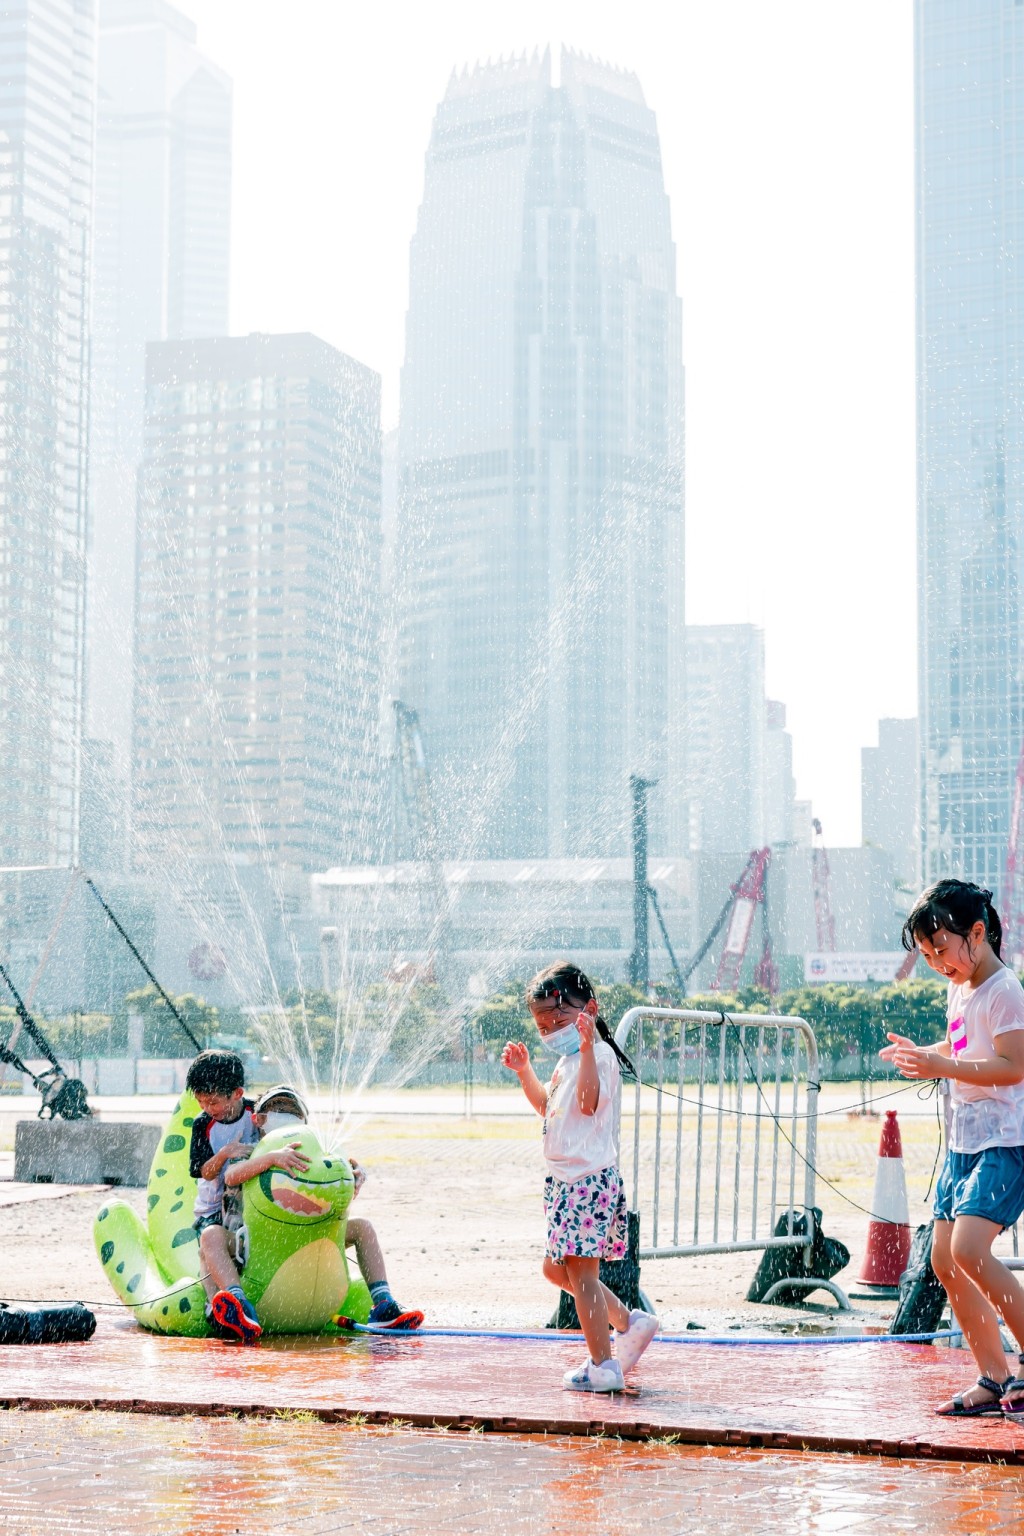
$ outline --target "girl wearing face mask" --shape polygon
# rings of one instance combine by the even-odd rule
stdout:
[[[1024,991],[1015,973],[1000,959],[1002,929],[989,892],[971,883],[951,878],[940,881],[920,895],[903,927],[905,948],[919,950],[931,969],[948,980],[947,1035],[933,1046],[918,1046],[902,1035],[889,1033],[890,1045],[879,1053],[910,1080],[949,1079],[952,1116],[945,1164],[936,1187],[931,1261],[980,1371],[976,1384],[935,1410],[943,1416],[962,1417],[1003,1414],[1024,1419],[1024,1353],[1017,1374],[1008,1372],[999,1329],[1000,1315],[1024,1350],[1024,1292],[1016,1278],[990,1251],[1002,1229],[1014,1225],[1024,1209]]]
[[[621,1392],[625,1378],[658,1330],[658,1319],[640,1310],[629,1311],[599,1279],[599,1261],[622,1259],[626,1253],[627,1225],[625,1190],[618,1166],[621,1087],[620,1064],[633,1074],[633,1066],[617,1046],[599,1012],[593,985],[579,969],[564,961],[541,971],[527,986],[526,1000],[546,1054],[558,1058],[549,1081],[542,1082],[532,1067],[527,1045],[509,1041],[502,1052],[502,1064],[516,1074],[529,1102],[544,1118],[543,1147],[548,1170],[544,1196],[547,1236],[543,1273],[550,1282],[573,1295],[589,1352],[589,1359],[562,1379],[567,1391]],[[612,1354],[609,1326],[617,1330],[616,1353]]]

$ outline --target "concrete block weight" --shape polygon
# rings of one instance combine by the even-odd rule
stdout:
[[[16,1123],[14,1177],[16,1181],[64,1184],[110,1184],[139,1187],[147,1183],[150,1165],[162,1133],[159,1127],[135,1122],[105,1123],[94,1118],[74,1121],[31,1119]]]

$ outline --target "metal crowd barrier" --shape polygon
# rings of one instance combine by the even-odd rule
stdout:
[[[624,1015],[615,1033],[616,1043],[632,1060],[640,1077],[633,1094],[632,1137],[623,1137],[623,1174],[641,1223],[641,1260],[800,1247],[808,1271],[815,1238],[815,1174],[819,1076],[818,1052],[813,1029],[801,1018],[636,1006]],[[775,1283],[764,1299],[787,1287],[828,1290],[844,1310],[850,1305],[838,1285],[810,1275]],[[628,1116],[629,1083],[624,1084],[623,1115]]]

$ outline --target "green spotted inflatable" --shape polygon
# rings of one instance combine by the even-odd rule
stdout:
[[[350,1162],[341,1154],[326,1156],[314,1131],[306,1125],[271,1131],[259,1145],[263,1151],[298,1143],[310,1162],[302,1174],[271,1170],[243,1184],[243,1210],[249,1250],[242,1281],[266,1334],[316,1334],[336,1332],[331,1319],[340,1312],[363,1323],[368,1319],[372,1301],[361,1277],[350,1283],[345,1251],[346,1216],[355,1188]],[[189,1174],[191,1128],[200,1106],[187,1091],[176,1107],[150,1168],[146,1222],[124,1200],[112,1200],[101,1208],[94,1223],[94,1240],[101,1264],[115,1292],[143,1327],[162,1334],[202,1337],[212,1332],[206,1318],[197,1232],[192,1227],[196,1182]]]

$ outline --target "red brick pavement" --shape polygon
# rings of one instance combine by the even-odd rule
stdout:
[[[677,1533],[753,1536],[765,1531],[806,1536],[878,1536],[879,1531],[911,1536],[1018,1536],[1024,1472],[992,1466],[625,1443],[607,1440],[370,1429],[283,1420],[225,1420],[60,1412],[0,1414],[0,1530],[18,1536],[107,1536],[111,1530],[130,1529],[132,1536],[232,1536],[270,1531],[276,1536],[319,1536],[342,1531],[358,1536],[464,1536],[491,1532],[506,1536],[673,1536]]]
[[[161,1413],[268,1414],[281,1410],[306,1411],[333,1422],[360,1415],[368,1422],[582,1435],[605,1432],[634,1440],[673,1434],[684,1443],[965,1460],[988,1460],[1024,1465],[1024,1428],[998,1419],[959,1421],[935,1417],[933,1407],[974,1378],[966,1352],[898,1344],[728,1347],[655,1341],[631,1379],[631,1391],[611,1399],[563,1392],[561,1374],[581,1359],[579,1336],[526,1341],[476,1338],[273,1339],[253,1349],[153,1336],[120,1319],[102,1322],[92,1342],[78,1345],[0,1348],[0,1404],[7,1406],[87,1406]]]

